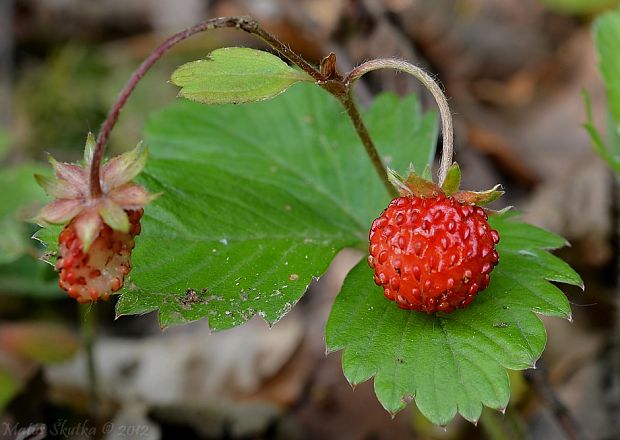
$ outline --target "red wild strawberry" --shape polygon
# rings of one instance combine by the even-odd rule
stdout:
[[[59,236],[59,250],[56,268],[60,273],[59,285],[80,303],[108,299],[110,294],[119,290],[123,285],[125,277],[131,269],[131,253],[134,246],[134,237],[141,232],[140,222],[143,212],[143,206],[156,198],[141,187],[130,182],[141,171],[146,161],[147,151],[140,144],[134,150],[112,159],[103,165],[101,173],[102,194],[96,198],[91,195],[89,183],[89,173],[95,142],[93,135],[88,135],[83,166],[58,162],[50,157],[56,177],[35,176],[38,182],[55,200],[44,207],[36,220],[42,224],[67,224]]]
[[[459,167],[454,163],[442,188],[431,182],[423,179],[412,172],[406,181],[392,171],[390,176],[393,183],[400,189],[403,196],[392,200],[388,207],[373,223],[369,234],[370,246],[369,264],[374,270],[374,282],[383,287],[385,296],[396,302],[400,308],[432,313],[438,311],[449,313],[458,308],[465,308],[472,302],[476,294],[489,285],[491,272],[500,259],[495,247],[499,240],[499,234],[489,226],[485,210],[475,205],[493,201],[502,194],[498,187],[486,192],[457,192],[460,181]]]

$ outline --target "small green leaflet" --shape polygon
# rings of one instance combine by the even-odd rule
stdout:
[[[212,329],[225,329],[241,324],[257,313],[271,324],[280,319],[302,296],[311,282],[325,271],[335,254],[344,247],[365,246],[370,223],[389,201],[389,197],[376,174],[340,104],[317,86],[300,84],[274,100],[240,106],[205,106],[181,100],[154,116],[146,128],[146,140],[151,155],[140,181],[153,192],[164,192],[161,197],[146,207],[142,233],[136,240],[131,278],[117,305],[118,315],[141,313],[158,310],[162,327],[208,317]],[[435,125],[433,113],[422,115],[414,96],[400,100],[392,94],[379,96],[364,116],[380,150],[389,164],[399,170],[406,170],[410,161],[422,170],[434,153]]]
[[[544,230],[509,219],[505,215],[491,218],[491,225],[499,231],[501,239],[498,249],[501,261],[492,273],[490,286],[466,309],[447,314],[428,315],[399,309],[394,303],[385,299],[381,288],[372,281],[372,271],[364,259],[349,273],[333,307],[326,329],[326,343],[329,351],[344,350],[342,363],[345,376],[353,386],[374,377],[375,393],[387,411],[397,413],[414,397],[420,411],[433,422],[444,426],[458,413],[473,423],[479,419],[483,405],[503,410],[508,403],[510,391],[507,369],[520,370],[532,367],[543,351],[546,341],[546,333],[542,322],[534,313],[570,319],[570,307],[566,297],[551,281],[584,287],[580,278],[565,262],[546,251],[565,245],[564,240]]]
[[[275,55],[266,52],[248,48],[231,47],[214,50],[207,59],[186,63],[175,70],[171,77],[171,82],[181,88],[179,96],[198,102],[207,104],[244,103],[269,99],[283,92],[292,85],[301,81],[314,81],[306,73],[291,67]]]

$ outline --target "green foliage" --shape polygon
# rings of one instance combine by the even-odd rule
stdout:
[[[57,276],[51,266],[41,264],[34,256],[26,255],[11,263],[5,264],[0,264],[0,294],[4,295],[25,296],[34,297],[40,299],[62,299],[66,298],[59,289]],[[52,237],[52,240],[56,240],[58,233],[56,237]]]
[[[581,279],[567,264],[545,251],[566,244],[561,238],[532,226],[510,220],[504,216],[491,218],[491,225],[500,232],[501,241],[498,247],[501,262],[492,273],[490,286],[466,309],[447,314],[428,315],[399,309],[395,303],[385,299],[381,288],[373,284],[372,271],[364,259],[349,274],[335,303],[327,325],[326,342],[329,351],[343,350],[343,370],[350,383],[355,385],[374,377],[375,391],[382,405],[391,413],[399,412],[413,397],[421,412],[434,423],[446,425],[458,411],[466,420],[477,421],[484,405],[498,409],[507,408],[510,392],[507,369],[519,370],[532,367],[543,351],[546,341],[545,327],[534,313],[570,318],[570,306],[564,294],[549,281],[581,286]]]
[[[43,202],[45,198],[33,178],[34,173],[48,172],[44,167],[27,164],[0,170],[0,208],[0,247],[0,265],[13,262],[23,255],[33,251],[33,244],[29,236],[29,229],[24,222],[30,216],[35,213],[31,210]]]
[[[105,66],[100,53],[83,47],[68,45],[54,54],[43,64],[26,70],[17,83],[15,100],[18,116],[25,127],[24,132],[18,134],[19,146],[25,150],[36,148],[48,150],[58,148],[73,149],[83,144],[84,133],[90,124],[96,124],[106,116],[107,99],[102,91],[102,82],[110,70]]]
[[[370,222],[388,204],[389,196],[376,175],[349,121],[343,117],[340,103],[316,86],[299,85],[275,100],[242,106],[206,106],[181,101],[155,116],[146,128],[146,141],[150,149],[150,159],[140,181],[152,191],[165,193],[146,209],[142,234],[137,240],[130,286],[123,294],[117,306],[118,314],[142,313],[159,309],[162,327],[208,317],[212,329],[222,329],[241,324],[257,313],[270,323],[276,322],[299,300],[312,280],[323,273],[338,250],[348,246],[361,246],[365,243]],[[380,149],[395,167],[405,170],[411,159],[422,169],[433,151],[434,127],[433,114],[421,115],[414,96],[400,101],[394,95],[382,95],[364,115]]]
[[[620,10],[608,12],[600,16],[596,21],[593,28],[595,42],[599,60],[599,68],[603,77],[607,91],[610,109],[614,119],[616,122],[620,121],[620,81],[617,80],[620,78]]]
[[[7,134],[6,130],[2,127],[0,127],[0,161],[5,158],[9,151],[10,144],[8,132]]]
[[[293,68],[274,55],[266,52],[248,48],[240,48],[233,47],[218,49],[212,52],[207,59],[187,63],[176,69],[171,78],[171,82],[181,88],[179,96],[198,102],[207,104],[244,103],[269,99],[283,92],[293,84],[302,81],[313,81],[310,77],[302,71]]]
[[[35,225],[27,224],[26,220],[34,215],[38,207],[47,199],[34,180],[33,173],[48,173],[47,169],[38,165],[26,164],[0,170],[0,227],[2,231],[0,238],[0,294],[54,298],[60,298],[58,285],[50,267],[40,265],[36,259],[40,251],[30,237],[35,229]],[[53,230],[54,236],[49,237],[51,242],[56,242],[59,230]]]
[[[570,14],[590,14],[599,12],[604,9],[618,5],[619,1],[617,0],[541,0],[544,5],[550,9],[561,13]]]
[[[6,406],[11,400],[19,391],[23,384],[19,377],[18,377],[6,368],[0,363],[0,411],[3,411]]]
[[[614,170],[616,174],[620,175],[620,83],[618,79],[620,75],[620,10],[604,13],[596,21],[593,28],[594,37],[599,60],[599,66],[607,91],[609,109],[607,121],[607,141],[606,143],[594,124],[591,101],[589,95],[584,91],[584,97],[587,119],[583,126],[589,133],[593,148],[608,164]]]
[[[146,47],[122,44],[87,46],[70,43],[55,50],[39,64],[31,66],[16,78],[15,115],[17,129],[13,131],[15,148],[32,156],[41,159],[47,151],[64,160],[77,159],[86,133],[90,129],[95,130],[106,115],[109,108],[117,97],[118,92],[144,55],[143,51]],[[175,96],[175,87],[165,85],[170,71],[184,59],[198,56],[204,52],[204,45],[210,42],[202,40],[199,48],[188,42],[157,63],[158,67],[152,70],[143,78],[126,106],[112,133],[108,152],[124,151],[134,146],[134,141],[127,143],[127,139],[139,138],[146,113],[167,103]]]
[[[616,174],[620,175],[620,144],[617,131],[618,127],[610,113],[608,118],[609,136],[610,142],[609,146],[606,144],[594,123],[591,100],[586,91],[583,95],[586,111],[586,121],[583,126],[590,136],[592,147],[597,154],[607,163],[609,167],[613,169]]]

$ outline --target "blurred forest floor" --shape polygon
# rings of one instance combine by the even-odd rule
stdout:
[[[597,13],[617,2],[596,0],[144,0],[131,1],[45,0],[4,0],[0,6],[0,224],[7,233],[0,246],[0,304],[0,424],[85,420],[88,397],[85,358],[79,346],[78,308],[55,287],[52,270],[37,261],[37,245],[26,238],[35,230],[22,222],[43,199],[30,176],[50,152],[60,159],[77,160],[88,130],[96,130],[129,74],[166,35],[213,16],[250,14],[306,58],[317,62],[330,51],[336,52],[341,72],[371,58],[399,56],[422,66],[439,78],[450,99],[456,125],[456,157],[463,170],[464,188],[486,188],[501,182],[508,191],[501,204],[516,206],[526,220],[567,237],[573,245],[560,253],[582,276],[588,289],[566,291],[573,306],[573,322],[545,318],[550,338],[538,370],[511,374],[513,397],[505,415],[486,411],[477,428],[459,419],[445,429],[431,426],[411,406],[392,419],[378,404],[370,382],[351,389],[342,374],[339,354],[325,355],[324,324],[345,273],[361,255],[345,250],[294,311],[270,331],[259,318],[231,331],[210,335],[207,323],[200,322],[160,332],[155,315],[114,319],[113,301],[98,308],[100,327],[96,351],[104,417],[126,425],[148,427],[140,438],[406,439],[411,438],[448,439],[556,439],[572,438],[620,439],[620,392],[611,379],[620,375],[616,284],[618,187],[606,165],[592,152],[586,131],[582,89],[591,94],[598,123],[605,124],[605,92],[598,72],[590,25]],[[239,32],[224,30],[197,36],[177,48],[148,74],[126,107],[110,143],[114,153],[136,144],[147,115],[172,101],[177,90],[166,82],[174,67],[224,45],[261,47],[259,42]],[[432,98],[411,78],[389,72],[369,74],[357,88],[359,102],[365,106],[379,90],[420,94],[426,108],[435,110]],[[0,428],[0,438],[12,438]]]

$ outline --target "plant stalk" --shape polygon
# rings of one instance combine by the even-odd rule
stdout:
[[[433,96],[439,108],[440,116],[442,124],[442,130],[443,144],[442,153],[438,175],[438,182],[440,186],[443,184],[449,169],[453,162],[454,138],[454,132],[451,113],[447,99],[437,82],[425,71],[421,68],[405,61],[397,59],[376,59],[364,63],[356,67],[347,74],[344,80],[346,87],[350,87],[353,82],[370,71],[388,68],[402,71],[411,75],[418,79]]]
[[[346,93],[339,98],[354,126],[357,133],[360,138],[369,157],[377,173],[381,179],[388,192],[392,198],[400,197],[398,191],[390,181],[385,167],[382,161],[366,127],[356,106],[350,88]]]
[[[94,345],[96,334],[97,321],[96,312],[94,304],[85,304],[79,306],[80,316],[80,321],[83,345],[85,350],[87,363],[87,378],[89,386],[89,406],[90,412],[93,416],[97,416],[99,412],[99,399],[98,388],[97,371],[94,353]]]

